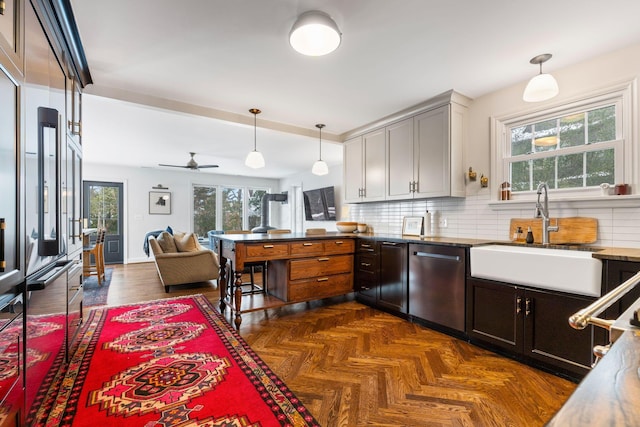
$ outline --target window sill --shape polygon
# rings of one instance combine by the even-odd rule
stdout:
[[[609,196],[575,197],[549,197],[548,204],[554,208],[600,208],[605,207],[609,208],[636,207],[640,206],[640,195],[611,195]],[[527,199],[523,199],[500,201],[490,201],[488,205],[493,210],[502,210],[519,209],[524,206],[535,206],[536,198]]]

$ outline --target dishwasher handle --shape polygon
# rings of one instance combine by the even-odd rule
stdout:
[[[439,259],[450,261],[460,262],[460,256],[456,256],[440,254],[426,252],[416,251],[413,254],[414,256],[430,258]]]

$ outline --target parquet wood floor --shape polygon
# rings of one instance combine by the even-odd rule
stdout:
[[[541,426],[552,417],[576,387],[574,383],[524,365],[459,340],[362,305],[347,296],[326,301],[298,304],[244,314],[240,333],[260,356],[288,385],[323,426],[453,426]],[[218,297],[215,282],[172,288],[171,293],[165,293],[152,263],[115,266],[107,304],[114,305],[198,293],[204,294],[217,305]]]

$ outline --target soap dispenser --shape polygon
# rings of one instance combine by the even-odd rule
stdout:
[[[535,242],[534,241],[532,230],[530,226],[529,225],[526,237],[526,242],[527,244],[531,244]]]

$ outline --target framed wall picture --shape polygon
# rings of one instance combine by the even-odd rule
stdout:
[[[151,191],[149,193],[149,214],[164,214],[166,215],[171,214],[171,192]]]
[[[411,216],[407,217],[404,217],[403,220],[402,235],[409,235],[420,236],[422,232],[423,218],[422,216]]]

